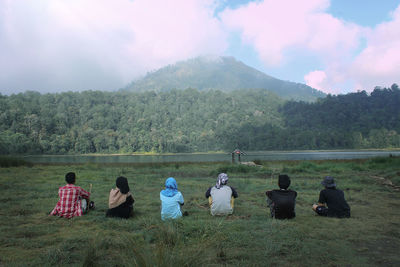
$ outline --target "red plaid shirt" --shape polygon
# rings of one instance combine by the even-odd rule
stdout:
[[[75,216],[82,216],[81,199],[86,197],[86,199],[90,197],[90,193],[84,190],[80,187],[72,184],[67,184],[67,185],[59,188],[59,200],[56,206],[50,214],[51,215],[56,215],[62,217],[71,218]]]

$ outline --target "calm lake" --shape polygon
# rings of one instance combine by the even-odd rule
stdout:
[[[77,155],[56,155],[46,156],[40,155],[24,156],[25,160],[35,163],[133,163],[166,162],[208,162],[212,161],[227,162],[231,162],[231,153],[193,154],[184,154],[162,155],[103,155],[99,156]],[[246,152],[246,154],[241,156],[241,161],[266,160],[313,160],[336,159],[356,159],[376,157],[396,156],[400,156],[400,150],[398,151],[315,151],[298,151],[292,152],[266,151]]]

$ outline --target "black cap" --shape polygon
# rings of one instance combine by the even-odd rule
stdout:
[[[326,176],[322,182],[320,183],[327,188],[332,188],[336,187],[336,185],[333,177],[329,176]]]

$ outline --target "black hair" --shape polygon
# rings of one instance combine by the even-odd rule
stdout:
[[[127,178],[126,178],[122,176],[121,176],[116,179],[116,184],[117,188],[119,188],[121,193],[124,194],[128,193],[130,190],[128,183]]]
[[[291,181],[290,180],[289,176],[285,174],[281,175],[279,175],[279,177],[278,184],[281,189],[287,189],[289,186]]]
[[[65,179],[68,184],[74,184],[75,182],[76,177],[74,172],[69,172],[65,175]]]

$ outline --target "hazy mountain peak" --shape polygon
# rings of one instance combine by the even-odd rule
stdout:
[[[203,55],[205,56],[200,56],[192,59],[192,60],[196,60],[200,62],[209,63],[222,63],[224,59],[224,57],[215,55]],[[181,61],[184,62],[186,61]]]
[[[207,55],[172,64],[147,74],[146,76],[131,83],[126,89],[133,91],[164,91],[174,89],[179,89],[194,88],[200,90],[216,89],[226,91],[230,91],[240,89],[264,89],[272,91],[283,98],[288,99],[312,101],[325,96],[325,94],[304,84],[290,82],[277,79],[246,65],[242,62],[237,60],[233,57],[227,57]]]

